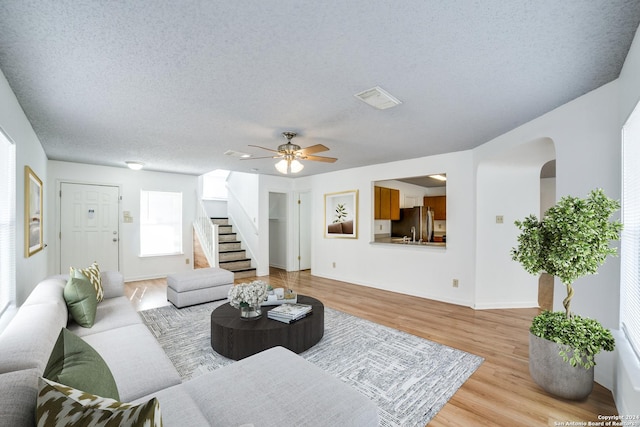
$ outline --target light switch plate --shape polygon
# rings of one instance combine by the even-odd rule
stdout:
[[[503,215],[496,215],[496,224],[502,224],[504,223],[504,219]]]

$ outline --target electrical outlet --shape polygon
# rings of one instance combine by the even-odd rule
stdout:
[[[382,230],[382,226],[380,223],[379,228],[380,232]]]
[[[454,288],[458,288],[459,286],[459,280],[457,279],[453,279],[452,285]]]
[[[185,259],[185,264],[189,264],[190,263],[190,259],[188,258]]]
[[[336,262],[333,262],[332,265],[333,268],[336,268]]]

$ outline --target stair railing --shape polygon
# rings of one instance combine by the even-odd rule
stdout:
[[[201,200],[197,198],[196,218],[194,222],[194,228],[201,245],[203,251],[211,267],[219,267],[218,246],[218,225],[212,222]]]

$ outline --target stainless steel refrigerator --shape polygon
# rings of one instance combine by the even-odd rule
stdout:
[[[415,230],[415,241],[429,242],[433,241],[433,211],[427,207],[416,207],[412,208],[404,208],[400,209],[400,220],[391,221],[391,237],[402,237],[406,236],[410,239],[413,239],[413,230]]]

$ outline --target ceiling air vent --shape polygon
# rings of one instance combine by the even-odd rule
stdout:
[[[373,107],[382,110],[394,107],[402,103],[402,102],[381,88],[377,86],[376,87],[366,90],[355,95],[354,96]]]

